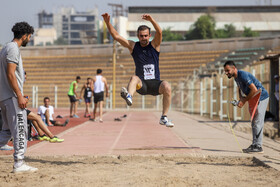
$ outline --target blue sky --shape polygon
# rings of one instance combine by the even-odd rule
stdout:
[[[0,44],[3,44],[12,40],[12,34],[11,29],[14,23],[21,21],[25,21],[36,28],[38,25],[37,15],[39,11],[45,10],[48,12],[52,12],[53,10],[58,8],[62,6],[73,7],[78,11],[86,11],[87,9],[91,9],[98,6],[99,13],[107,12],[111,13],[111,7],[108,6],[108,3],[122,4],[126,7],[131,6],[210,6],[208,5],[217,6],[228,6],[232,5],[236,6],[255,5],[263,5],[266,3],[274,5],[280,5],[280,0],[195,0],[197,1],[191,0],[142,0],[138,1],[130,0],[104,0],[100,1],[88,0],[2,0],[0,8],[0,19],[1,27]]]

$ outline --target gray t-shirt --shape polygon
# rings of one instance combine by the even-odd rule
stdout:
[[[7,75],[7,64],[9,63],[13,63],[17,65],[15,72],[15,75],[17,80],[18,86],[23,96],[24,71],[20,52],[19,48],[16,42],[8,42],[2,49],[0,53],[0,101],[2,101],[8,99],[12,97],[17,97],[12,88],[8,80]]]

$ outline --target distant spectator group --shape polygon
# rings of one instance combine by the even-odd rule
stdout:
[[[84,115],[84,117],[88,118],[92,121],[96,121],[96,117],[97,108],[99,108],[99,122],[103,122],[102,113],[103,115],[103,111],[104,91],[107,98],[109,94],[108,89],[107,79],[103,76],[102,75],[102,71],[101,69],[97,69],[97,75],[92,78],[88,77],[86,82],[83,86],[80,93],[79,98],[77,93],[78,85],[82,77],[78,76],[77,76],[75,81],[71,82],[68,93],[68,95],[70,102],[70,118],[80,118],[77,114],[77,109],[78,101],[82,102],[82,96],[83,96],[85,103],[86,107]],[[90,111],[90,107],[92,95],[94,98],[94,105],[93,114],[91,118]]]

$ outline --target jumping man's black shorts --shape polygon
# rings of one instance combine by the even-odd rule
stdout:
[[[153,79],[151,80],[141,80],[142,82],[142,86],[138,91],[137,89],[137,93],[141,94],[142,95],[154,95],[152,96],[160,95],[159,91],[160,85],[162,82],[161,80]]]

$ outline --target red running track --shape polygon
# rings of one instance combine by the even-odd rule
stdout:
[[[70,128],[58,135],[66,140],[62,143],[56,143],[42,142],[28,148],[26,155],[36,155],[40,156],[55,155],[119,155],[142,154],[172,154],[177,153],[181,154],[188,153],[196,153],[200,152],[200,148],[193,148],[189,146],[170,129],[159,124],[159,118],[158,113],[149,111],[131,112],[128,111],[124,112],[107,112],[103,118],[104,122],[103,123],[88,121],[85,122],[80,125]],[[114,121],[115,117],[121,119],[121,121]],[[126,114],[127,118],[120,118],[120,117]]]

